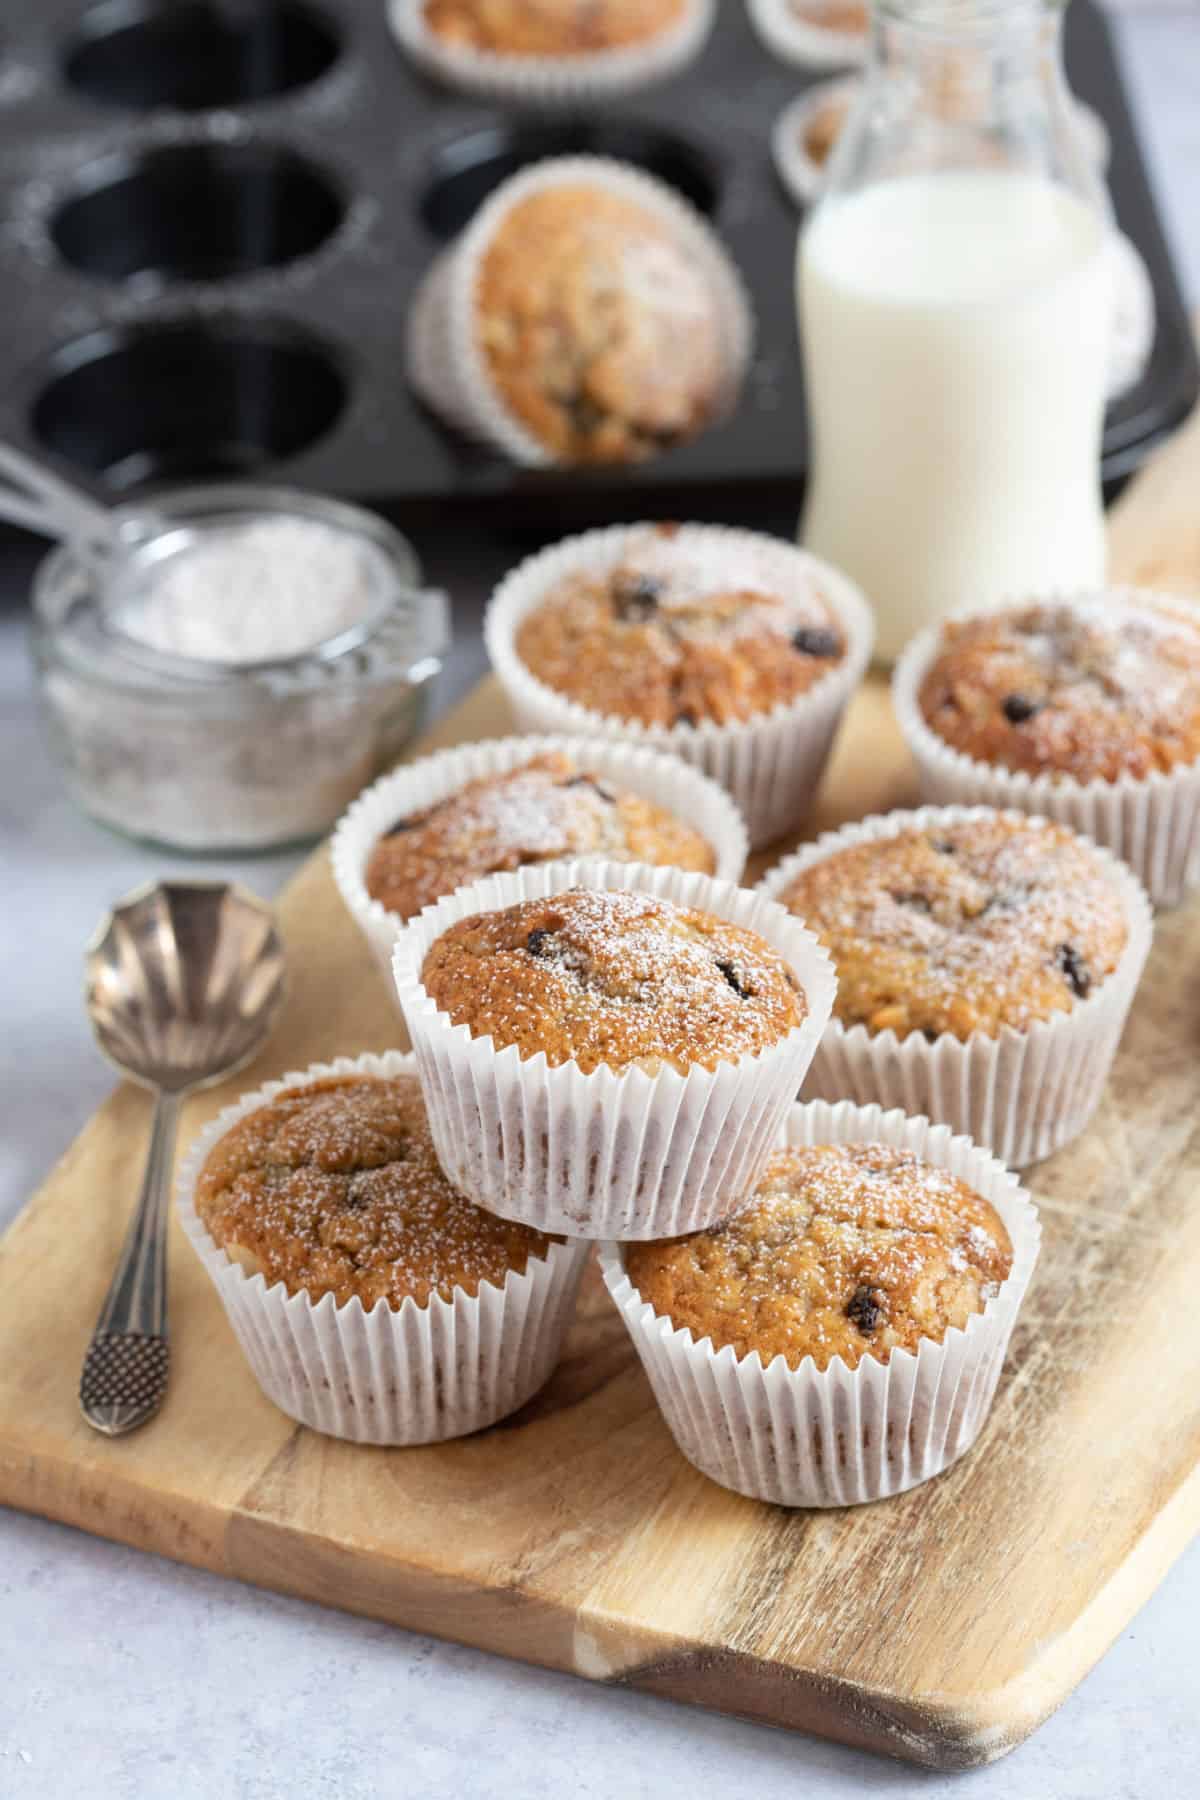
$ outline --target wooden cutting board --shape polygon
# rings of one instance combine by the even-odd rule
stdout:
[[[722,1491],[676,1454],[619,1322],[592,1270],[563,1362],[551,1383],[521,1414],[477,1438],[427,1450],[352,1448],[294,1427],[253,1385],[207,1278],[177,1229],[172,1250],[173,1380],[164,1414],[134,1438],[108,1443],[82,1425],[74,1398],[80,1359],[118,1248],[147,1143],[149,1099],[128,1085],[115,1091],[0,1243],[0,1500],[211,1570],[524,1659],[951,1769],[991,1760],[1017,1744],[1062,1701],[1141,1605],[1200,1522],[1200,1382],[1187,1348],[1200,1280],[1200,904],[1163,919],[1106,1102],[1087,1138],[1034,1172],[1046,1229],[1044,1248],[990,1420],[976,1450],[938,1482],[869,1509],[813,1514],[770,1508]],[[401,1043],[401,1025],[317,853],[279,906],[294,979],[285,1020],[240,1089],[317,1059]],[[1200,424],[1195,421],[1125,497],[1111,524],[1119,576],[1200,592]],[[830,771],[812,828],[911,801],[914,783],[882,686],[874,682],[857,699]],[[487,682],[429,740],[438,744],[505,731],[509,723],[499,692]],[[186,1110],[182,1141],[233,1094],[207,1094]]]

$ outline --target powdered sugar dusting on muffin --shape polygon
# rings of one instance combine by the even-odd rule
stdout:
[[[449,1301],[456,1286],[473,1296],[482,1280],[501,1285],[511,1270],[522,1271],[529,1256],[544,1256],[551,1240],[527,1227],[500,1220],[476,1207],[449,1184],[436,1161],[418,1081],[412,1075],[385,1079],[367,1076],[327,1080],[284,1091],[232,1127],[211,1150],[196,1187],[196,1209],[215,1241],[244,1266],[315,1300],[330,1292],[339,1305],[357,1296],[368,1309],[381,1298],[397,1308],[407,1296],[424,1306],[434,1292]]]
[[[845,848],[806,868],[779,898],[822,938],[839,969],[836,1015],[844,1024],[864,1023],[871,1030],[965,1037],[978,1030],[994,1034],[1004,1024],[1020,1030],[1086,999],[1116,967],[1129,935],[1120,898],[1089,846],[1062,827],[996,816],[895,834]]]
[[[807,1004],[784,960],[756,933],[700,911],[637,892],[576,890],[460,921],[433,944],[425,958],[421,980],[439,1008],[477,1035],[491,1035],[498,1048],[516,1043],[524,1056],[543,1052],[552,1066],[573,1059],[586,1071],[605,1063],[617,1070],[636,1064],[651,1071],[667,1063],[681,1070],[754,1053],[801,1024]]]

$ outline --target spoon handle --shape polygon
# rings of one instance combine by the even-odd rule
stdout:
[[[84,1417],[93,1428],[109,1436],[121,1435],[148,1421],[158,1411],[166,1392],[169,1362],[167,1327],[167,1198],[172,1167],[180,1100],[179,1095],[157,1092],[150,1143],[139,1199],[105,1303],[102,1308],[84,1361],[79,1396]]]
[[[111,552],[114,540],[114,526],[109,511],[76,484],[69,482],[14,447],[0,441],[0,517],[50,537],[69,542],[90,562]]]

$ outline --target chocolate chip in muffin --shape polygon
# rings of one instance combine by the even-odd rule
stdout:
[[[1058,948],[1057,959],[1060,967],[1075,996],[1080,999],[1085,999],[1090,991],[1092,984],[1092,978],[1086,964],[1072,944],[1063,944]]]
[[[658,578],[645,574],[626,574],[618,577],[614,584],[613,605],[615,615],[624,622],[638,623],[648,621],[657,611],[664,584]]]
[[[957,854],[957,846],[948,839],[932,839],[931,848],[938,855],[953,856]]]
[[[876,1290],[864,1284],[856,1288],[845,1308],[847,1318],[865,1335],[869,1335],[876,1330],[884,1316],[883,1309],[875,1298]]]
[[[583,786],[590,787],[599,798],[610,804],[615,804],[616,796],[593,776],[586,773],[582,773],[571,776],[557,785],[568,789]]]
[[[811,626],[802,626],[793,633],[791,641],[793,646],[800,654],[816,658],[829,658],[838,656],[841,648],[840,641],[836,633],[827,628]]]
[[[550,931],[544,928],[535,928],[528,935],[525,948],[530,955],[536,957],[544,956],[547,952],[547,945],[551,935]]]
[[[388,838],[396,836],[419,827],[427,822],[436,808],[429,811],[410,815],[396,820],[381,836]]]
[[[929,899],[923,894],[914,891],[893,893],[892,898],[897,904],[927,915],[932,915],[932,905]]]
[[[728,984],[740,998],[746,999],[753,997],[753,989],[743,984],[730,960],[717,958],[717,967]]]
[[[1007,696],[1001,705],[1005,717],[1010,723],[1017,725],[1027,722],[1033,718],[1042,710],[1044,703],[1022,693],[1012,693]]]

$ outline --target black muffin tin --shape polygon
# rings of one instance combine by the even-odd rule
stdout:
[[[792,292],[797,217],[772,168],[768,131],[805,78],[759,46],[739,0],[724,0],[712,40],[690,69],[642,95],[542,118],[435,89],[412,69],[390,37],[382,0],[117,0],[6,0],[0,46],[0,436],[60,456],[113,495],[159,481],[236,474],[284,479],[404,514],[459,509],[548,523],[679,510],[735,512],[769,494],[798,496],[807,448]],[[759,323],[756,358],[737,413],[693,443],[633,469],[524,472],[462,441],[423,410],[404,382],[402,325],[416,285],[433,257],[503,175],[545,156],[582,150],[629,158],[677,187],[712,220],[747,278]],[[1145,255],[1158,295],[1158,335],[1146,375],[1109,413],[1104,475],[1115,482],[1189,409],[1198,389],[1196,356],[1102,15],[1085,0],[1074,0],[1067,31],[1071,85],[1105,117],[1113,142],[1111,185],[1118,219]]]

